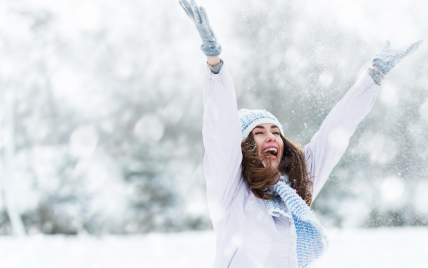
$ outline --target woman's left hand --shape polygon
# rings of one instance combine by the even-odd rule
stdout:
[[[375,56],[373,60],[373,65],[379,68],[383,73],[385,75],[398,63],[405,57],[412,53],[422,44],[423,40],[421,40],[407,47],[400,49],[391,49],[389,40],[388,42],[387,40],[384,46]]]

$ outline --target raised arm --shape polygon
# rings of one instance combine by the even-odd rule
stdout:
[[[230,205],[235,191],[240,181],[242,156],[241,150],[241,146],[242,137],[234,87],[232,79],[224,65],[218,74],[213,73],[211,69],[207,67],[207,73],[204,80],[204,97],[203,138],[205,150],[204,163],[204,167],[207,189],[208,203],[213,221],[220,219],[223,213]]]
[[[313,190],[312,197],[313,201],[325,183],[334,167],[338,162],[348,147],[349,139],[353,134],[357,126],[370,111],[374,103],[380,87],[370,75],[368,71],[365,71],[351,88],[339,102],[333,108],[325,119],[318,132],[314,135],[309,144],[305,146],[303,151],[307,160],[307,168],[313,178]],[[377,72],[372,69],[369,72]]]
[[[203,125],[203,140],[205,149],[204,164],[204,168],[207,190],[208,203],[212,220],[215,227],[222,217],[230,205],[233,199],[233,195],[240,181],[242,155],[240,146],[242,138],[236,100],[235,92],[233,82],[230,76],[219,57],[221,51],[221,47],[209,23],[207,14],[203,7],[198,7],[194,0],[189,3],[185,0],[179,2],[187,14],[195,24],[203,42],[201,49],[207,57],[207,70],[204,81],[203,102],[204,106]]]
[[[303,150],[306,158],[308,159],[307,168],[313,177],[313,200],[317,196],[322,187],[325,183],[334,167],[343,155],[347,148],[349,143],[349,139],[353,134],[357,126],[370,111],[373,105],[380,88],[380,84],[384,74],[386,75],[390,70],[406,56],[413,52],[421,45],[422,40],[412,45],[403,49],[391,49],[388,41],[376,56],[373,61],[374,66],[361,74],[357,81],[339,102],[334,107],[310,142]]]

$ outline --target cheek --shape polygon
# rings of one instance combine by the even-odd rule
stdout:
[[[261,146],[262,148],[263,141],[260,141],[260,138],[255,138],[254,140],[256,145],[257,153],[259,156],[261,152],[260,151]]]
[[[281,157],[284,153],[284,145],[282,139],[279,140],[281,141],[278,141],[279,146],[281,154]]]

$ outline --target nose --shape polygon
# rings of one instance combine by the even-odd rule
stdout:
[[[269,132],[268,137],[267,135],[266,141],[267,143],[270,142],[277,140],[276,139],[274,134]]]

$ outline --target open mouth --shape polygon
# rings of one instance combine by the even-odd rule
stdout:
[[[274,147],[270,147],[268,148],[267,148],[261,153],[266,154],[267,154],[268,158],[272,159],[276,159],[278,154],[278,150]]]

